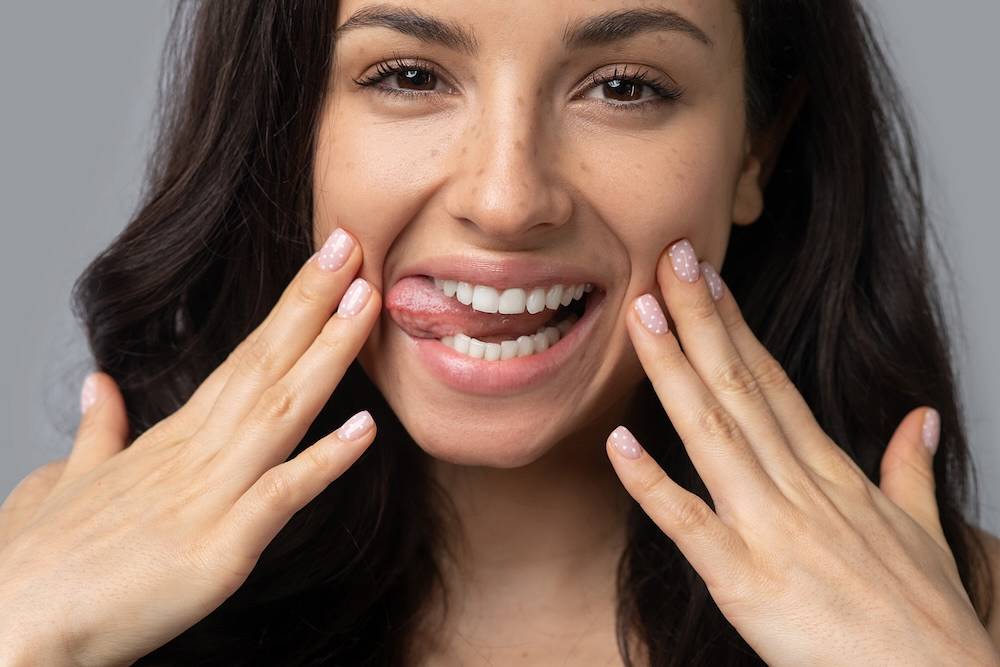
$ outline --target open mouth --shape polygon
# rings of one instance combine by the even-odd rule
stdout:
[[[393,287],[386,304],[393,318],[402,329],[415,338],[433,338],[454,351],[472,358],[488,361],[501,361],[537,355],[555,346],[566,337],[584,316],[593,296],[601,292],[591,283],[562,284],[558,283],[499,289],[492,286],[439,278],[427,275],[414,275],[402,279]]]

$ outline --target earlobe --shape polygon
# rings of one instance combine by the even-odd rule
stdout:
[[[784,142],[803,104],[809,89],[803,77],[799,76],[794,80],[785,94],[781,110],[776,119],[758,136],[752,139],[748,137],[745,149],[745,157],[734,199],[732,216],[734,224],[749,225],[759,218],[763,210],[763,192],[774,170]]]
[[[749,225],[756,221],[760,216],[763,210],[763,188],[760,177],[761,173],[761,162],[753,152],[748,152],[737,184],[733,202],[732,217],[733,223],[739,225]]]

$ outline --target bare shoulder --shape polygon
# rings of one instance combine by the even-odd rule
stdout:
[[[986,552],[992,576],[993,592],[993,603],[987,628],[996,645],[1000,646],[1000,538],[978,527],[972,526],[973,530],[980,539]]]

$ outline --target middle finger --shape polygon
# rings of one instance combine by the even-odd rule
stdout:
[[[735,345],[717,307],[709,284],[702,276],[697,255],[690,241],[683,239],[671,245],[658,264],[657,277],[669,312],[688,360],[724,408],[734,418],[763,467],[774,480],[788,479],[787,472],[801,471],[801,464],[788,444],[787,439],[758,382]]]
[[[205,447],[212,452],[217,451],[254,406],[265,390],[280,379],[313,342],[341,299],[361,263],[361,252],[352,236],[339,227],[330,236],[324,245],[303,267],[283,293],[268,317],[269,321],[241,353],[199,431]]]

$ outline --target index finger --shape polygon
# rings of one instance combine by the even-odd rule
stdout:
[[[199,386],[187,401],[175,414],[188,436],[204,424],[225,387],[238,368],[252,365],[252,358],[258,356],[260,339],[265,332],[273,332],[276,318],[291,319],[290,326],[306,326],[318,331],[334,306],[344,291],[349,280],[356,272],[361,262],[361,249],[348,232],[338,228],[328,238],[323,247],[316,251],[298,270],[264,320],[229,353],[226,358]],[[326,293],[323,303],[317,303],[314,295],[325,289]],[[308,313],[310,305],[323,306],[324,315],[315,309]],[[308,346],[308,341],[300,341],[297,347],[303,350]]]

